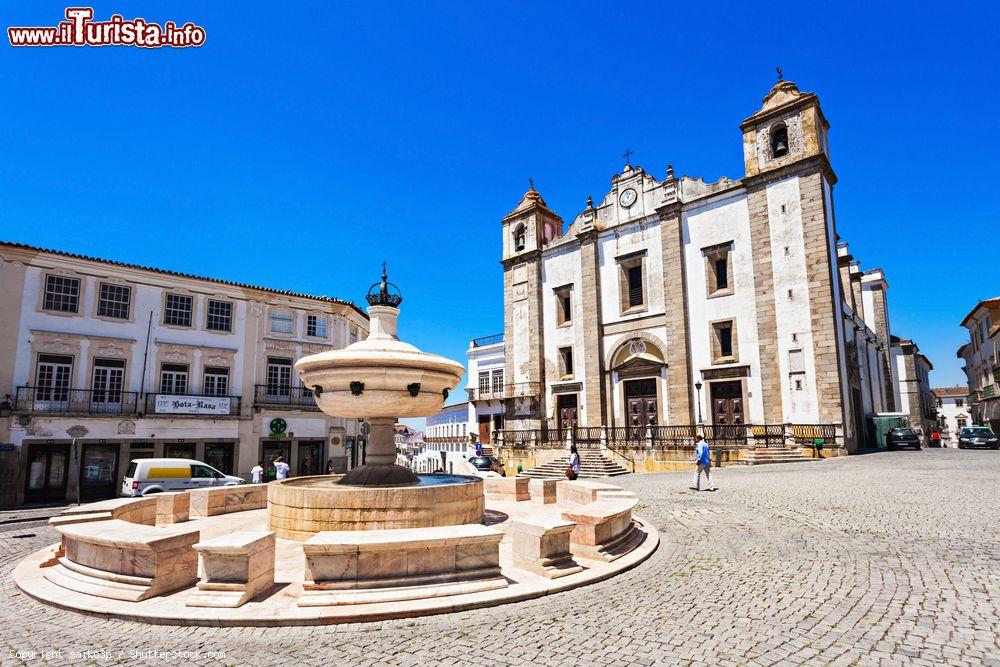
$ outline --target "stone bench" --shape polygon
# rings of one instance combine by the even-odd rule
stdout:
[[[69,517],[107,513],[111,519],[116,519],[133,523],[152,526],[156,523],[157,501],[154,495],[144,497],[125,497],[84,504],[67,509],[60,513],[60,517]]]
[[[557,485],[559,480],[551,479],[530,479],[528,486],[530,498],[533,503],[540,504],[553,504],[557,502]]]
[[[470,593],[506,587],[508,582],[499,571],[499,544],[504,534],[481,524],[458,525],[424,528],[366,531],[328,531],[319,533],[303,543],[305,558],[305,580],[298,606],[318,606],[350,603],[387,602]]]
[[[638,500],[625,498],[626,499],[606,499],[562,511],[562,519],[577,523],[570,536],[571,552],[582,557],[597,560],[612,561],[629,552],[641,541],[644,535],[633,523],[631,513]]]
[[[239,607],[260,593],[271,588],[274,583],[275,551],[275,533],[270,531],[248,531],[228,534],[194,544],[193,548],[200,555],[202,577],[197,586],[197,592],[191,595],[186,602],[186,606],[203,607]]]
[[[570,535],[576,526],[575,522],[549,517],[515,519],[511,526],[513,549],[513,566],[550,578],[556,578],[582,571],[582,567],[574,561],[570,552]]]
[[[267,508],[267,485],[255,484],[194,489],[188,492],[190,497],[189,506],[189,518],[195,518],[206,517],[229,513]]]
[[[103,511],[103,512],[63,515],[52,517],[48,520],[48,524],[53,528],[78,523],[86,523],[110,520],[113,518],[111,512]]]
[[[529,500],[529,478],[525,477],[489,477],[484,479],[485,494],[486,498],[494,500],[515,502]]]
[[[586,505],[597,501],[601,494],[614,493],[623,493],[633,495],[620,487],[595,481],[578,479],[573,481],[565,480],[557,482],[557,501],[559,505]]]
[[[46,568],[45,579],[66,589],[99,597],[131,601],[139,601],[193,584],[197,579],[197,555],[192,546],[199,539],[200,531],[182,525],[165,527],[146,526],[115,519],[67,525],[57,528],[62,535],[61,556],[53,567]]]
[[[156,525],[171,525],[189,520],[190,502],[190,495],[186,492],[166,492],[152,495],[157,500],[156,509]]]

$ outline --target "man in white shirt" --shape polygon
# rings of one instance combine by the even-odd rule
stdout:
[[[251,483],[256,484],[262,483],[263,479],[264,470],[260,461],[258,464],[251,469]]]
[[[283,457],[280,456],[275,459],[273,464],[276,472],[276,479],[281,480],[287,478],[290,467],[287,463],[284,462]]]

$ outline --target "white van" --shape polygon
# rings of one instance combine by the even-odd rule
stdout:
[[[160,458],[149,458],[131,460],[123,481],[121,491],[123,496],[142,496],[153,493],[173,491],[182,491],[200,488],[220,486],[233,486],[246,483],[242,478],[226,475],[202,462],[188,459]]]

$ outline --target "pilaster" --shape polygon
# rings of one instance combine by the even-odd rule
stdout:
[[[696,420],[692,395],[693,378],[690,364],[691,354],[689,334],[689,314],[687,298],[688,290],[683,248],[683,232],[681,223],[682,205],[678,202],[658,209],[661,222],[661,246],[663,269],[663,286],[666,320],[667,395],[665,416],[667,424],[693,424]]]

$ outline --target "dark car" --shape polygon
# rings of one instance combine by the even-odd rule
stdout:
[[[491,456],[475,456],[469,457],[468,461],[478,470],[482,472],[496,472],[502,475],[504,474],[502,466],[496,458]]]
[[[900,447],[911,447],[919,450],[921,447],[920,437],[914,429],[909,427],[890,428],[886,438],[887,449],[891,450]]]
[[[959,436],[959,440],[958,447],[962,449],[974,447],[988,447],[995,450],[1000,448],[1000,443],[997,436],[989,427],[981,426],[974,426],[961,429]]]

